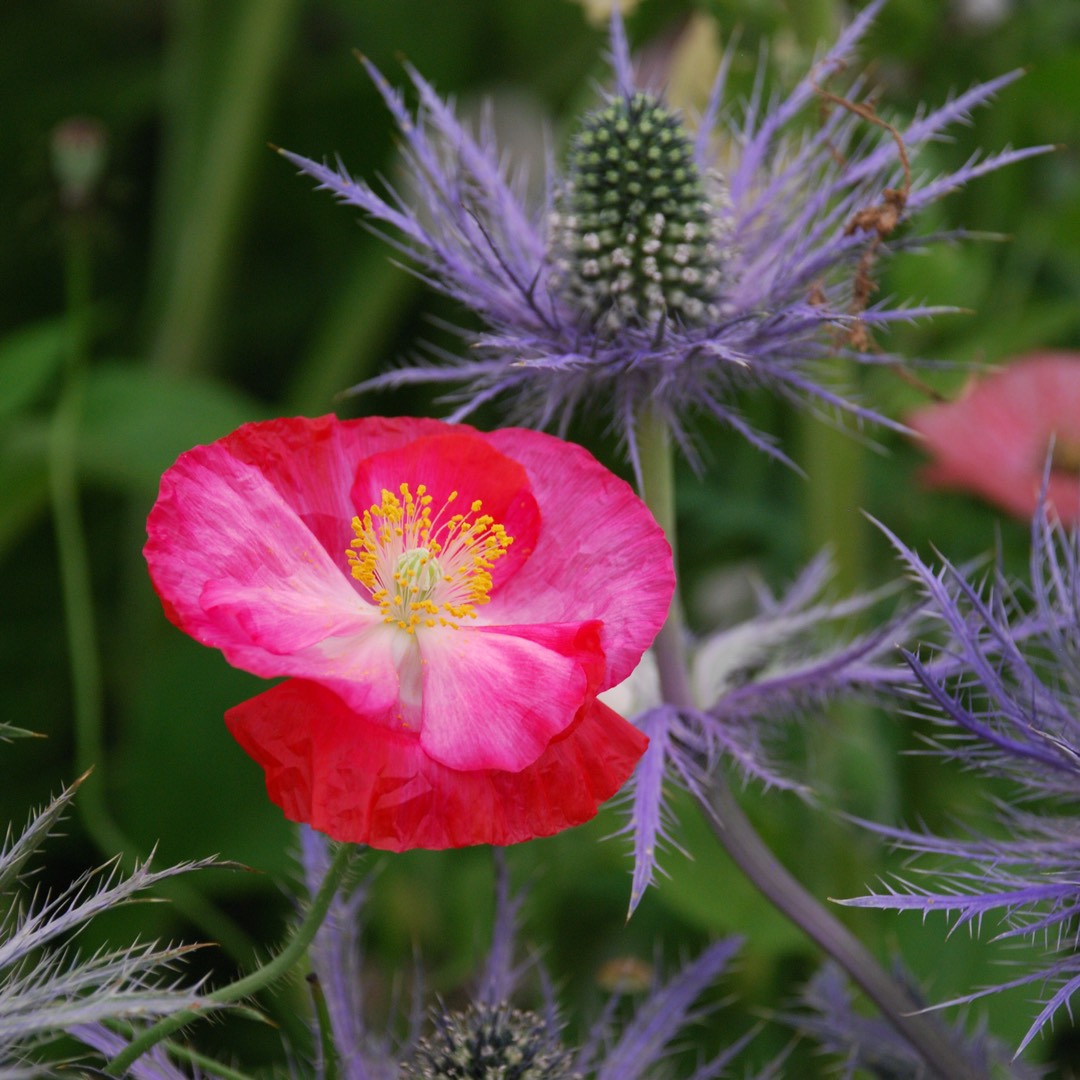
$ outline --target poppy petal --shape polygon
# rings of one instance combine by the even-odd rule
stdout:
[[[602,647],[608,664],[602,688],[612,687],[628,677],[666,618],[675,583],[671,549],[660,527],[627,482],[612,474],[584,449],[540,432],[523,429],[500,429],[485,436],[495,448],[524,465],[542,514],[542,529],[533,554],[523,569],[496,594],[483,614],[493,622],[505,617],[519,623],[563,623],[597,619],[603,622]]]
[[[538,760],[519,772],[451,769],[424,754],[416,735],[387,729],[351,711],[339,697],[317,683],[291,679],[228,711],[225,723],[245,751],[264,769],[268,794],[290,820],[308,823],[333,838],[397,852],[413,848],[443,849],[484,843],[504,845],[553,834],[591,819],[600,805],[624,784],[648,744],[646,736],[594,698],[581,707],[573,725],[547,748]]]
[[[1054,460],[1047,486],[1047,501],[1061,520],[1070,523],[1080,518],[1080,486],[1075,459],[1080,441],[1080,353],[1051,351],[1026,355],[969,383],[959,399],[918,409],[905,420],[921,437],[933,460],[920,473],[926,486],[974,492],[1018,517],[1029,518],[1039,504],[1048,454],[1053,444]],[[1057,458],[1063,458],[1067,467],[1058,467]]]
[[[570,725],[591,688],[589,672],[603,672],[599,622],[573,626],[521,627],[489,627],[427,635],[422,645],[425,668],[421,746],[434,759],[454,769],[495,769],[516,772],[535,761],[558,734]]]
[[[380,503],[383,489],[398,494],[401,483],[408,482],[413,493],[422,482],[432,499],[431,507],[437,523],[453,514],[466,513],[475,500],[481,503],[480,513],[491,516],[513,539],[513,543],[491,569],[494,591],[532,555],[539,529],[539,513],[525,469],[517,462],[494,449],[487,440],[474,433],[451,432],[419,438],[403,446],[372,455],[359,463],[351,490],[352,502],[358,515]]]
[[[187,452],[163,477],[159,497],[148,519],[148,541],[144,549],[153,581],[171,620],[202,643],[220,648],[233,664],[263,675],[283,674],[278,659],[328,637],[356,634],[378,621],[378,609],[363,600],[306,525],[256,467],[237,460],[220,443]]]

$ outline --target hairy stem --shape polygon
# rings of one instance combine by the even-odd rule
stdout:
[[[920,1056],[930,1072],[943,1080],[981,1080],[983,1075],[970,1064],[937,1023],[925,1015],[914,1015],[921,1006],[891,977],[859,940],[791,875],[762,840],[736,800],[724,776],[717,770],[710,778],[708,797],[701,799],[701,809],[720,844],[760,893],[778,910],[842,967],[893,1027]],[[642,496],[665,531],[675,551],[675,502],[673,452],[669,433],[663,419],[648,407],[639,418],[638,442]],[[654,644],[664,700],[680,708],[695,708],[686,658],[684,629],[679,599],[676,593],[668,618]]]
[[[305,916],[284,948],[269,961],[253,972],[205,996],[207,1006],[230,1004],[263,990],[286,974],[301,960],[323,921],[350,864],[354,849],[350,844],[340,844],[324,879]],[[163,1018],[137,1037],[105,1067],[105,1075],[121,1077],[140,1056],[190,1022],[208,1015],[209,1007],[184,1010]]]

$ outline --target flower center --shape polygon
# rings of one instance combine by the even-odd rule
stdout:
[[[714,318],[730,228],[718,215],[728,197],[717,176],[707,191],[689,139],[678,115],[649,94],[638,93],[629,98],[618,98],[586,116],[572,142],[567,179],[551,221],[552,245],[563,294],[595,323],[615,330],[629,326],[656,327],[666,317],[692,326]]]
[[[402,483],[397,494],[383,488],[381,501],[351,522],[355,535],[346,553],[353,577],[363,584],[379,607],[385,622],[414,635],[418,627],[458,626],[458,620],[476,618],[476,608],[488,602],[492,583],[491,568],[514,540],[490,515],[481,514],[482,501],[474,500],[467,513],[450,513],[451,506],[458,498],[458,491],[451,492],[442,508],[432,515],[433,498],[422,483],[413,492],[408,483]]]
[[[505,1004],[474,1004],[462,1012],[437,1012],[432,1016],[434,1031],[418,1043],[413,1059],[401,1065],[402,1080],[580,1080],[580,1074],[572,1070],[573,1055],[562,1046],[546,1021],[535,1013],[516,1010]]]

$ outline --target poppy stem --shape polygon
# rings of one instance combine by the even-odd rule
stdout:
[[[757,833],[734,796],[723,773],[716,769],[698,800],[704,816],[721,845],[761,894],[840,966],[878,1008],[886,1020],[922,1059],[931,1074],[946,1080],[985,1080],[986,1074],[973,1067],[943,1029],[928,1016],[918,1014],[921,1005],[884,970],[868,949],[783,866]],[[637,432],[641,494],[676,551],[674,453],[668,425],[656,411],[647,407],[640,415]],[[677,588],[667,620],[653,644],[664,701],[693,712],[699,708],[693,697],[686,654],[686,635]]]
[[[248,975],[204,996],[202,1007],[183,1010],[165,1017],[144,1031],[106,1065],[104,1075],[116,1077],[124,1076],[135,1061],[154,1046],[193,1020],[206,1017],[214,1006],[229,1004],[250,996],[267,987],[289,972],[302,958],[325,918],[331,903],[351,864],[356,848],[350,844],[339,844],[324,878],[304,917],[287,943],[272,959]]]

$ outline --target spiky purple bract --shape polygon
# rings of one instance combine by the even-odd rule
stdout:
[[[895,364],[899,358],[862,348],[868,334],[894,320],[913,320],[941,309],[868,302],[868,266],[898,247],[891,232],[925,205],[989,171],[1048,149],[1031,148],[992,155],[935,178],[915,172],[908,181],[896,139],[910,156],[1018,76],[1017,71],[980,85],[892,132],[837,97],[817,128],[806,122],[811,108],[822,103],[821,88],[842,69],[882,4],[869,4],[786,98],[767,101],[763,71],[739,117],[724,99],[728,53],[695,136],[690,135],[659,97],[636,85],[618,9],[611,18],[615,90],[583,127],[566,173],[549,167],[545,200],[530,206],[487,128],[474,136],[417,71],[406,68],[419,100],[415,115],[377,69],[364,62],[402,133],[408,195],[388,187],[383,195],[336,167],[283,151],[285,157],[348,205],[358,207],[425,280],[478,315],[485,329],[468,336],[469,359],[444,356],[380,375],[357,390],[420,383],[458,385],[456,419],[497,398],[522,423],[564,431],[575,413],[605,414],[637,467],[636,423],[644,405],[658,412],[693,459],[690,417],[703,413],[731,426],[763,450],[784,457],[770,437],[747,424],[738,404],[739,393],[753,387],[883,424],[890,421],[836,389],[828,360],[843,352],[863,364]],[[665,196],[675,175],[689,208],[658,223],[655,240],[647,236],[648,215],[626,245],[597,225],[568,255],[566,238],[592,211],[574,201],[592,166],[583,154],[606,107],[618,142],[629,114],[657,116],[681,150],[669,161],[662,146],[657,174]],[[646,311],[613,318],[627,290],[642,298]],[[644,136],[634,127],[620,162],[636,163],[634,147],[645,146],[656,124]],[[673,219],[691,225],[686,245],[669,230]],[[656,243],[671,241],[658,269],[651,262]],[[856,81],[848,98],[866,94],[866,84]],[[603,194],[624,186],[600,179]],[[669,287],[665,275],[689,286]]]
[[[107,912],[133,902],[168,879],[191,870],[226,865],[211,858],[154,871],[146,860],[122,874],[116,859],[83,874],[68,885],[52,892],[42,888],[24,889],[29,864],[64,817],[85,775],[31,817],[23,832],[0,840],[0,1024],[0,1079],[46,1075],[42,1059],[65,1033],[81,1039],[85,1032],[99,1032],[102,1023],[157,1018],[189,1007],[209,1011],[216,1007],[203,992],[200,983],[184,986],[175,972],[178,962],[193,946],[159,946],[151,942],[79,953],[74,943],[86,925]]]
[[[421,1038],[421,1018],[415,998],[407,1036],[394,1040],[373,1032],[359,993],[358,940],[363,891],[339,898],[317,936],[311,963],[325,1001],[343,1080],[388,1080],[402,1076],[431,1076],[431,1058],[449,1040],[484,1033],[506,1021],[527,1018],[529,1033],[554,1060],[570,1062],[562,1076],[595,1080],[637,1080],[663,1074],[663,1063],[687,1028],[714,1011],[700,999],[727,969],[741,942],[734,937],[714,942],[664,982],[658,981],[627,1010],[626,998],[616,993],[585,1032],[582,1044],[561,1054],[564,1025],[548,979],[535,956],[519,959],[515,945],[523,897],[509,889],[504,857],[496,856],[496,904],[491,946],[468,1010],[450,1013],[437,1004],[430,1017],[440,1040]],[[304,828],[302,858],[307,889],[314,895],[328,864],[326,838]],[[519,1013],[508,1004],[521,990],[526,975],[535,970],[539,975],[544,998],[536,1012]],[[699,1066],[693,1080],[717,1080],[746,1043],[745,1036]],[[350,970],[350,978],[340,979],[342,964]],[[317,1068],[316,1077],[327,1075]]]
[[[955,839],[902,828],[870,827],[916,857],[916,868],[928,874],[926,886],[906,880],[888,884],[881,894],[844,901],[853,906],[950,913],[958,926],[980,928],[992,917],[1000,927],[993,940],[1045,942],[1049,952],[1034,969],[998,986],[979,990],[944,1004],[963,1003],[1010,986],[1044,985],[1049,993],[1019,1047],[1019,1053],[1080,990],[1080,954],[1076,949],[1076,920],[1080,912],[1080,580],[1080,533],[1066,531],[1043,507],[1033,521],[1030,597],[1023,597],[998,571],[989,587],[978,587],[960,570],[945,561],[938,571],[891,537],[945,629],[946,642],[936,654],[908,655],[908,662],[922,689],[917,708],[938,727],[932,749],[966,769],[1012,784],[1010,798],[992,801],[1000,826],[984,837],[975,830]]]
[[[826,1052],[836,1055],[844,1062],[837,1074],[844,1080],[855,1080],[857,1076],[918,1077],[925,1075],[924,1064],[889,1023],[860,1011],[854,994],[842,971],[835,964],[827,963],[808,982],[801,995],[804,1011],[784,1016],[793,1027],[814,1038]],[[1004,1068],[1013,1080],[1034,1080],[1043,1075],[1043,1070],[1009,1061],[1009,1051],[1002,1041],[993,1037],[982,1024],[967,1032],[962,1021],[950,1033],[956,1045],[961,1047],[978,1075],[1006,1075],[999,1071]],[[910,985],[912,981],[905,971],[895,969],[897,980]],[[922,995],[912,985],[912,997],[918,1001]]]
[[[634,720],[651,741],[628,786],[625,801],[631,813],[622,833],[633,837],[634,867],[630,906],[631,913],[655,880],[661,854],[668,846],[678,848],[669,800],[672,787],[681,787],[706,804],[711,775],[725,760],[744,775],[767,786],[805,793],[805,787],[791,775],[778,750],[786,743],[793,723],[813,716],[838,699],[880,700],[901,686],[914,684],[913,676],[896,653],[896,641],[910,640],[917,612],[911,606],[883,619],[872,632],[853,632],[852,623],[886,598],[884,593],[869,593],[837,601],[826,599],[831,570],[827,557],[814,559],[782,595],[775,596],[762,586],[757,589],[757,614],[708,638],[693,651],[692,688],[699,707],[689,711],[648,699],[647,692],[659,693],[642,678],[643,664],[628,682],[640,681],[647,693],[635,695],[641,712]]]

